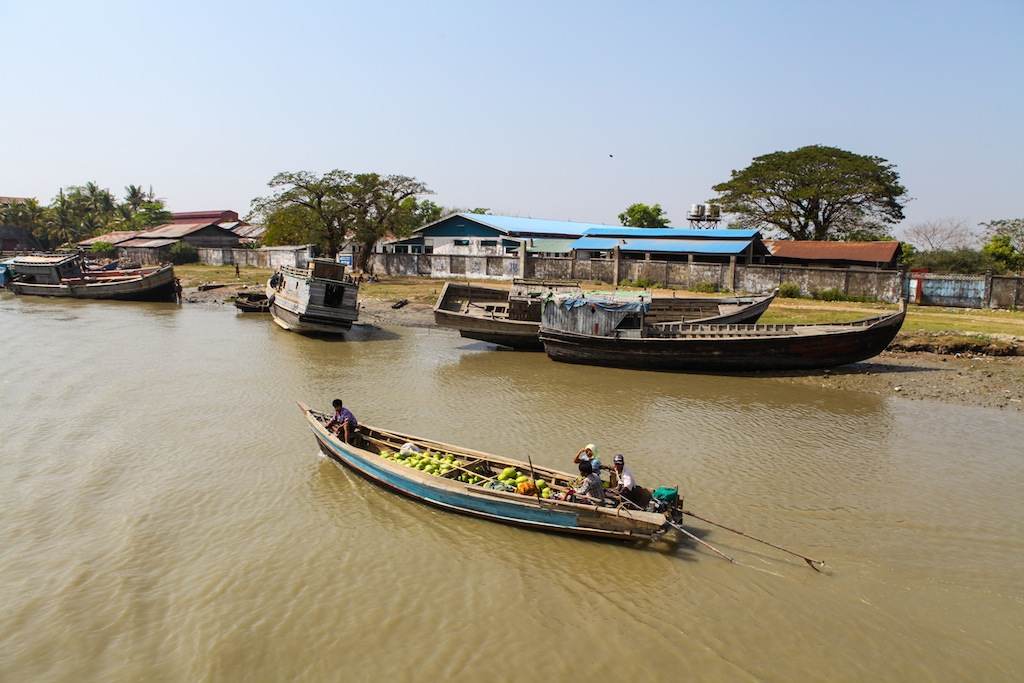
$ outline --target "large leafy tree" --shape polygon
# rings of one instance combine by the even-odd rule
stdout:
[[[309,172],[286,172],[277,174],[267,185],[276,190],[271,196],[253,199],[254,213],[261,218],[267,230],[265,240],[266,244],[313,243],[331,255],[338,252],[348,239],[354,239],[359,246],[355,266],[365,270],[375,243],[386,236],[402,237],[409,234],[425,216],[416,195],[432,194],[425,184],[411,177],[370,173],[355,174],[339,169],[320,176]],[[425,215],[434,215],[428,206]]]
[[[640,203],[634,203],[623,212],[618,215],[621,225],[629,227],[650,228],[659,228],[668,226],[670,222],[659,203],[652,206]]]
[[[748,168],[731,172],[731,179],[713,187],[725,212],[736,215],[735,226],[773,230],[795,240],[866,240],[887,238],[887,225],[896,224],[904,218],[903,209],[908,199],[893,165],[880,157],[858,155],[838,148],[814,145],[787,152],[776,152],[755,158]]]
[[[986,227],[988,239],[982,250],[1004,265],[1007,269],[1019,272],[1024,266],[1024,219],[1004,219],[981,224]]]

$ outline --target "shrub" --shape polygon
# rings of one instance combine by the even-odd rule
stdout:
[[[634,287],[633,282],[631,279],[627,278],[619,281],[618,286],[621,287]]]
[[[799,298],[801,293],[799,285],[791,282],[784,282],[779,285],[779,292],[778,296],[782,298]]]
[[[693,284],[690,288],[690,291],[702,293],[714,293],[718,291],[718,288],[716,283],[709,281],[702,281]]]
[[[634,282],[633,286],[639,288],[645,289],[649,289],[658,286],[656,285],[660,284],[643,276],[637,278]]]
[[[812,291],[812,298],[823,301],[842,301],[846,300],[845,295],[837,289],[833,288],[828,289]]]
[[[179,241],[170,247],[168,251],[168,257],[172,264],[178,265],[195,263],[199,262],[198,249],[193,245],[183,241]]]
[[[93,244],[90,249],[90,254],[101,255],[113,254],[115,248],[113,243],[100,241]]]

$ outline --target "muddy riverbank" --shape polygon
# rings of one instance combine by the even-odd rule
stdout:
[[[894,396],[914,400],[933,400],[964,405],[997,408],[1024,413],[1024,338],[1006,335],[977,336],[976,343],[959,335],[954,342],[946,334],[916,332],[908,334],[901,333],[887,351],[868,361],[811,373],[799,371],[779,373],[773,376],[777,381]],[[411,302],[394,309],[395,302],[364,295],[361,299],[360,323],[381,326],[434,327],[432,306],[421,302]],[[185,302],[230,306],[233,298],[239,291],[253,291],[229,286],[202,292],[192,288],[185,291]]]

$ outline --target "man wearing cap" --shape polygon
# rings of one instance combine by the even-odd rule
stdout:
[[[596,448],[594,444],[588,444],[578,452],[574,458],[574,463],[578,464],[585,461],[589,462],[593,473],[600,479],[602,466],[596,452]]]
[[[638,493],[634,478],[630,470],[624,465],[624,456],[621,454],[616,454],[613,459],[613,472],[617,481],[611,491],[618,494],[634,503],[638,503],[636,494]]]

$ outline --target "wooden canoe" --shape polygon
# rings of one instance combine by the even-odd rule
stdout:
[[[347,444],[325,428],[330,416],[299,403],[324,455],[349,468],[376,484],[416,500],[448,511],[538,530],[617,540],[655,540],[681,519],[682,501],[667,513],[649,512],[627,505],[606,505],[550,499],[487,487],[506,468],[513,467],[527,475],[546,482],[554,491],[564,491],[576,475],[521,461],[362,424],[353,444]],[[408,465],[408,461],[392,459],[408,444],[458,463],[444,462],[450,468],[442,473],[429,473]],[[469,475],[471,483],[458,479]]]

